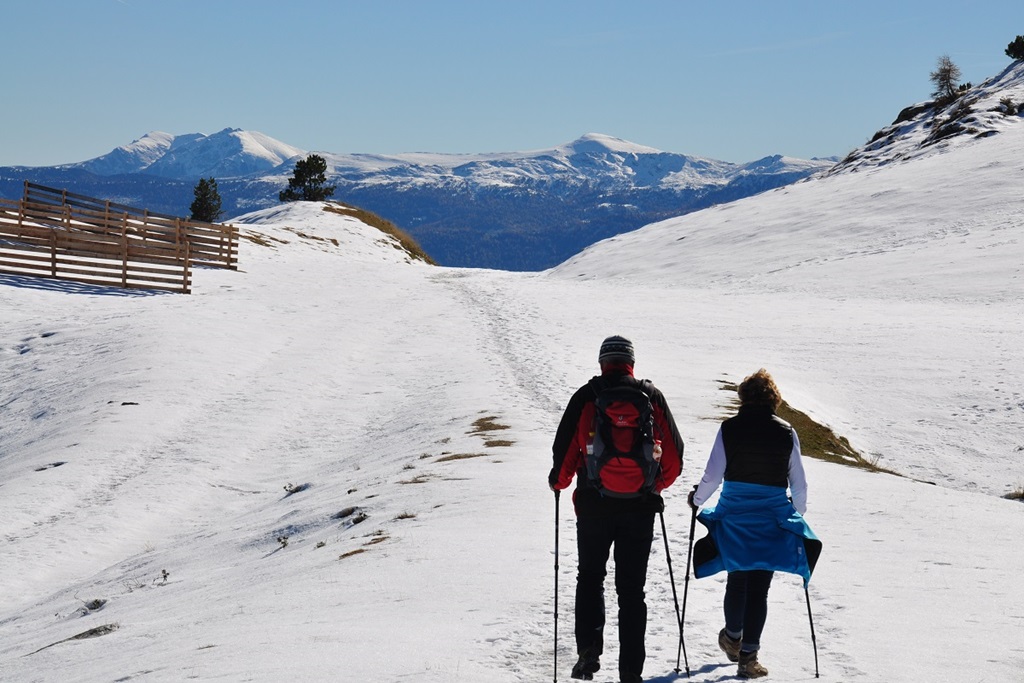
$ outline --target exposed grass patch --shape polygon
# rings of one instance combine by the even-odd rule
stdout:
[[[239,231],[239,237],[260,246],[267,247],[274,247],[273,241],[279,244],[288,244],[288,241],[268,236],[261,233],[257,233],[245,231]]]
[[[379,536],[372,538],[363,545],[365,546],[370,546],[378,544],[388,540],[389,536]]]
[[[482,457],[486,457],[487,454],[483,453],[457,453],[444,456],[435,461],[439,463]]]
[[[366,552],[366,548],[360,548],[341,554],[338,559],[341,560]]]
[[[807,415],[784,401],[775,414],[793,426],[799,436],[801,451],[803,455],[830,462],[842,464],[874,472],[881,472],[902,476],[895,472],[879,466],[875,460],[868,460],[851,447],[847,438],[836,435],[830,428],[815,421]],[[738,387],[735,383],[720,380],[721,389],[735,393]],[[738,397],[729,404],[728,408],[737,408],[739,404]]]
[[[416,517],[416,513],[404,512],[395,517],[396,522],[398,520],[414,519]]]
[[[1003,496],[1005,498],[1011,500],[1024,501],[1024,486],[1021,486]]]
[[[427,482],[433,477],[427,474],[420,474],[410,479],[405,480],[401,480],[397,483],[404,485],[415,484],[422,484]]]
[[[497,422],[497,416],[486,416],[478,419],[472,423],[473,428],[468,434],[479,434],[487,432],[511,429],[509,425],[501,424]]]
[[[286,225],[285,229],[302,239],[327,243],[330,243],[337,247],[340,244],[338,240],[334,238],[327,238],[305,233],[295,228]]]
[[[30,656],[56,645],[76,640],[81,640],[99,637],[115,632],[119,629],[119,623],[112,623],[96,627],[64,639],[43,647],[25,656]]]
[[[434,261],[410,235],[389,221],[375,214],[341,202],[334,201],[324,205],[324,210],[338,214],[353,217],[381,231],[397,240],[400,249],[404,251],[413,258],[432,265],[437,265]]]
[[[513,446],[515,442],[511,440],[495,439],[485,440],[484,446],[489,448],[494,447],[508,447]]]

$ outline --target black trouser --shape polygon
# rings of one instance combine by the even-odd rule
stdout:
[[[614,544],[615,584],[619,609],[618,613],[620,650],[619,673],[642,674],[645,657],[645,637],[647,614],[644,591],[649,557],[653,539],[654,512],[630,512],[606,516],[582,517],[577,518],[577,535],[579,559],[575,611],[575,635],[579,654],[596,657],[603,653],[603,630],[605,621],[604,582],[610,549]]]
[[[727,633],[734,638],[742,634],[741,651],[754,651],[759,649],[761,635],[767,618],[767,595],[773,575],[773,571],[757,570],[729,572],[724,601],[724,609]]]

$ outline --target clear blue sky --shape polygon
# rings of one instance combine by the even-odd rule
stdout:
[[[390,153],[527,151],[555,146],[594,131],[665,150],[743,163],[774,153],[800,157],[844,155],[894,119],[902,107],[929,98],[929,76],[939,56],[949,54],[967,80],[978,83],[1007,67],[1006,45],[1024,30],[1024,2],[1018,0],[975,2],[915,1],[646,1],[475,0],[0,0],[5,65],[0,112],[0,165],[52,165],[90,159],[156,129],[175,134],[212,133],[227,127],[255,130],[309,151]]]

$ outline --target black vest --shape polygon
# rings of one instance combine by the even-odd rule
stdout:
[[[751,407],[741,407],[737,415],[724,421],[721,428],[726,460],[725,480],[781,487],[785,488],[788,484],[789,459],[793,448],[793,438],[791,426],[767,408]]]

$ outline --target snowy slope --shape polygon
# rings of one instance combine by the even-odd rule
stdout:
[[[973,140],[1000,135],[1002,131],[1017,127],[1024,112],[1019,106],[1024,104],[1024,60],[1016,60],[998,75],[970,88],[958,99],[949,103],[923,102],[905,108],[892,124],[877,131],[870,142],[853,152],[829,172],[834,174],[860,171],[891,163],[928,156],[964,145],[970,145]],[[1006,102],[1012,103],[1016,111],[1007,110]]]
[[[1012,226],[1020,195],[994,179],[1012,157],[979,160],[967,148],[916,174],[836,177],[649,228],[597,247],[547,275],[429,267],[410,260],[379,232],[313,205],[288,205],[239,218],[245,233],[238,272],[198,269],[191,296],[151,295],[0,276],[0,539],[0,679],[7,681],[536,681],[552,679],[554,502],[545,485],[553,429],[571,392],[596,371],[596,348],[607,333],[627,334],[637,345],[639,375],[652,377],[665,392],[688,447],[683,476],[668,496],[666,519],[677,587],[682,590],[687,547],[685,493],[699,478],[728,397],[719,387],[765,365],[774,372],[787,398],[911,478],[872,474],[810,460],[810,522],[826,544],[811,590],[823,681],[1014,681],[1024,665],[1024,650],[1011,636],[1021,625],[1019,574],[1024,507],[998,495],[1024,484],[1019,455],[1006,457],[1023,430],[1020,303],[1011,296],[1015,267],[1000,249],[1019,249]],[[779,576],[773,587],[763,657],[773,680],[811,681],[814,671],[803,592],[796,577]],[[717,649],[722,577],[688,582],[686,643],[693,681],[721,681],[734,673]],[[672,681],[678,634],[660,530],[650,564],[647,681]],[[961,217],[973,231],[960,239],[930,239],[922,226],[943,216],[922,198],[934,183],[964,198],[964,182],[988,196]],[[559,680],[569,680],[574,542],[569,501],[563,498],[560,518]],[[858,249],[836,259],[832,220],[845,217]],[[615,616],[611,614],[601,681],[615,680]],[[958,283],[929,288],[936,266],[955,274]],[[800,240],[777,234],[785,211]],[[885,200],[884,188],[903,194],[905,201]],[[888,238],[901,225],[914,239]]]
[[[831,416],[857,447],[891,468],[925,480],[1001,494],[1024,481],[1024,439],[1019,428],[1024,405],[1017,345],[1024,334],[1024,241],[1020,236],[1024,205],[1018,182],[1024,169],[1024,123],[1006,128],[998,137],[981,139],[905,163],[805,182],[752,198],[664,222],[599,243],[551,271],[551,276],[584,280],[607,279],[731,292],[751,296],[772,292],[792,306],[772,305],[776,313],[757,322],[789,343],[781,350],[795,366],[816,364],[849,412]],[[827,337],[862,348],[856,355],[800,359],[810,346]],[[902,380],[909,374],[931,378],[920,386],[907,387]],[[979,459],[996,466],[978,469]]]

